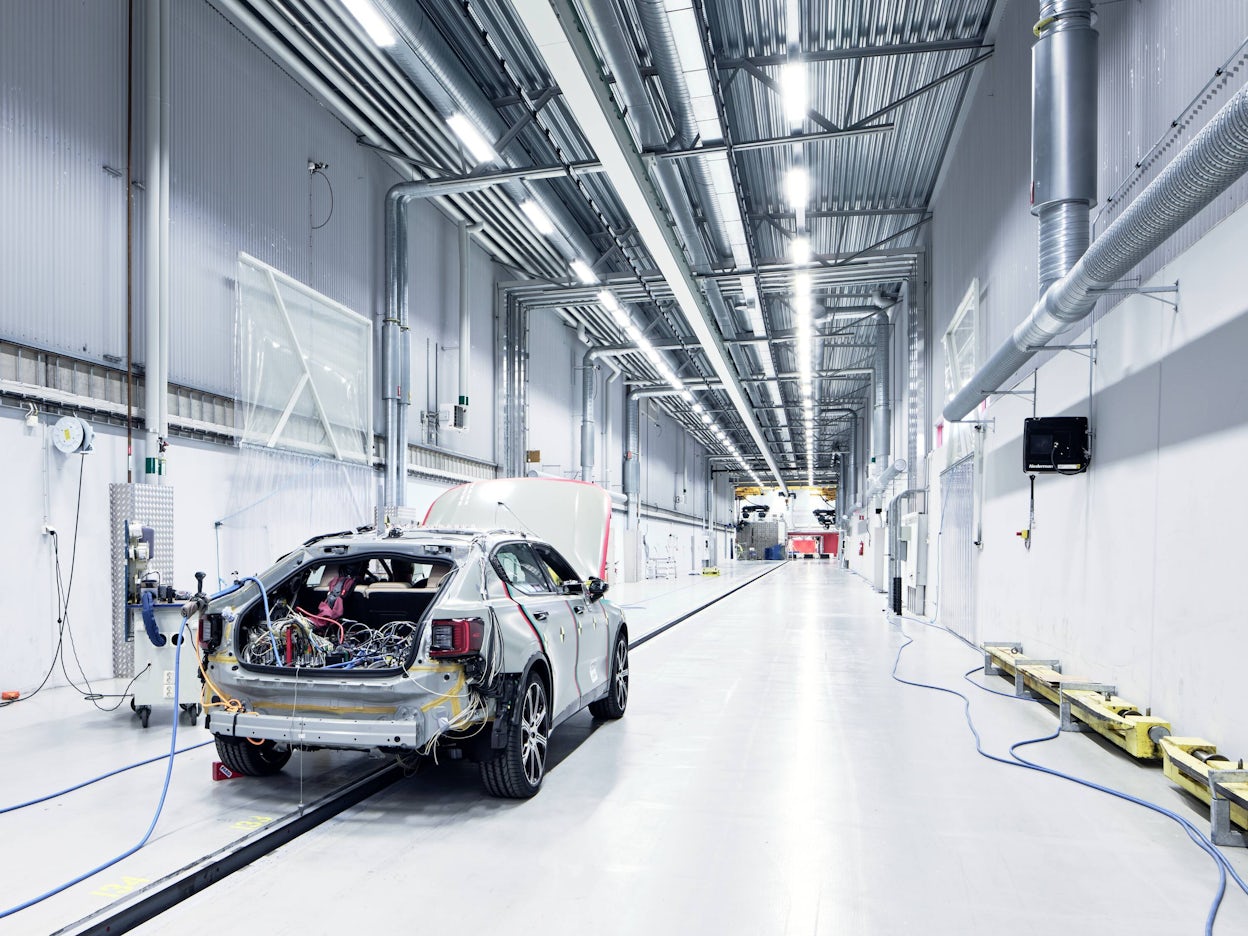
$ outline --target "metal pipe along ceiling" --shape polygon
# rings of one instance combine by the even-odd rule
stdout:
[[[447,118],[458,112],[464,114],[491,143],[502,138],[509,128],[437,31],[423,10],[415,3],[397,4],[387,0],[373,0],[374,4],[391,24],[400,40],[388,49],[395,62],[443,117]],[[597,258],[598,251],[558,197],[540,186],[525,187],[516,181],[503,186],[518,204],[530,194],[553,222],[555,233],[550,238],[567,260],[581,258],[591,263]],[[507,154],[517,146],[513,141],[499,156],[508,166],[517,167],[526,164]]]
[[[1088,316],[1103,291],[1113,285],[1248,171],[1248,85],[1240,89],[1197,135],[1094,243],[1066,276],[1052,285],[1024,320],[942,412],[948,422],[962,419],[1017,372],[1041,347],[1072,324]]]
[[[566,102],[607,171],[642,240],[673,291],[674,296],[755,443],[782,489],[788,490],[735,370],[729,362],[727,348],[699,292],[677,241],[649,184],[649,177],[627,129],[612,102],[597,59],[568,0],[555,0],[554,9],[548,0],[515,0],[514,8],[563,93]]]
[[[644,149],[664,144],[664,132],[643,83],[621,23],[607,4],[586,6],[585,11],[587,21],[598,38],[605,63],[615,79],[615,86],[625,112],[631,119]],[[691,261],[697,266],[710,268],[716,260],[708,252],[676,165],[660,161],[652,167],[658,188]],[[669,48],[671,61],[662,60],[656,51],[655,63],[664,76],[669,68],[679,71],[666,14],[660,6],[657,17],[642,17],[654,49]],[[718,210],[711,211],[718,202],[703,165],[701,176],[695,175],[701,203],[717,250],[720,243],[727,243]],[[733,314],[723,298],[717,282],[707,282],[706,294],[721,332],[735,332]],[[683,78],[672,86],[669,99],[681,125],[690,124],[697,135]],[[587,463],[583,429],[582,456],[582,476]],[[592,445],[590,441],[589,467],[593,466]],[[690,161],[702,165],[701,158]]]

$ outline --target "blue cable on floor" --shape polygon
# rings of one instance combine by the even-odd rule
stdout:
[[[88,786],[136,768],[160,761],[171,755],[163,754],[121,767],[55,792],[48,794],[20,803],[0,808],[0,815],[36,805],[82,789]],[[212,739],[179,749],[174,752],[175,756],[215,743]]]
[[[178,718],[175,710],[170,745],[164,780],[155,812],[145,833],[138,843],[124,852],[92,869],[38,896],[0,912],[0,920],[54,896],[133,855],[147,843],[154,830],[163,810],[170,784],[174,758],[177,752]],[[174,699],[180,698],[180,656],[185,640],[185,620],[175,648],[174,685]]]
[[[1212,936],[1214,923],[1225,893],[1228,872],[1242,890],[1248,895],[1248,886],[1225,857],[1206,836],[1185,818],[1170,810],[1122,791],[1081,778],[1029,761],[1017,753],[1017,748],[1053,740],[1060,735],[1060,727],[1048,735],[1019,741],[1011,745],[1009,759],[984,751],[981,738],[971,716],[969,696],[955,690],[900,677],[897,673],[903,651],[914,642],[899,623],[899,630],[905,641],[898,649],[890,675],[895,681],[911,686],[953,695],[962,700],[965,720],[974,738],[976,750],[983,757],[1005,765],[1024,768],[1057,777],[1144,807],[1178,823],[1193,841],[1214,860],[1219,872],[1218,888],[1206,918],[1204,931],[1207,936]],[[998,695],[1007,695],[972,682],[968,676],[983,667],[979,666],[964,673],[964,679],[984,691]],[[916,619],[911,619],[926,626],[939,627],[934,624]]]

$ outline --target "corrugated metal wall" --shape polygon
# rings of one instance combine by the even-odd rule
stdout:
[[[170,380],[220,392],[232,389],[234,278],[238,251],[244,251],[364,315],[375,316],[382,300],[382,195],[398,176],[355,142],[354,136],[206,2],[172,3],[171,203],[172,329],[170,347]],[[334,193],[331,215],[326,179],[308,173],[309,160],[322,161]],[[438,228],[438,224],[417,223],[416,231]],[[418,236],[413,256],[424,256]],[[443,267],[445,278],[455,268]]]
[[[1010,0],[995,29],[996,54],[985,65],[934,199],[930,241],[933,248],[933,341],[938,344],[973,276],[980,277],[982,356],[990,354],[1029,311],[1036,298],[1036,221],[1029,211],[1030,161],[1030,53],[1038,4],[1029,0]],[[1098,6],[1097,28],[1100,35],[1098,204],[1092,216],[1101,215],[1098,234],[1217,110],[1227,93],[1243,85],[1245,61],[1242,57],[1171,135],[1175,142],[1161,148],[1141,172],[1136,165],[1248,35],[1248,5],[1239,0],[1208,0],[1198,3],[1164,0],[1147,4],[1127,3]],[[1135,272],[1146,277],[1179,254],[1248,198],[1248,180],[1243,180],[1168,242]],[[932,369],[934,399],[943,400],[943,356]],[[1124,181],[1140,176],[1115,205],[1103,205]],[[1120,299],[1103,301],[1101,314]]]
[[[0,2],[0,321],[8,338],[100,362],[125,356],[125,182],[103,169],[125,170],[126,4],[118,0],[88,3],[50,0],[45,3]]]
[[[171,3],[171,381],[228,396],[235,392],[234,330],[237,254],[243,250],[363,315],[378,317],[384,295],[382,200],[399,175],[356,142],[354,134],[203,0]],[[92,361],[122,363],[125,355],[125,180],[107,172],[125,168],[126,68],[126,0],[49,0],[45,3],[0,3],[0,264],[0,335]],[[458,345],[458,248],[456,227],[429,203],[411,207],[413,390],[416,411],[425,405],[425,339],[448,349]],[[493,459],[492,264],[474,246],[473,313],[474,408],[469,433],[442,436],[439,445],[480,458]],[[141,185],[147,174],[144,153],[144,25],[140,3],[135,35],[134,179]],[[135,199],[134,355],[143,360],[145,189]],[[457,377],[456,356],[442,353],[442,402],[449,402]],[[309,174],[308,161],[329,163],[322,176]],[[413,419],[413,441],[419,440],[419,413]]]

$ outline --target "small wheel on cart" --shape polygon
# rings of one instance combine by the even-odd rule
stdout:
[[[187,717],[188,724],[193,726],[197,724],[199,716],[202,710],[198,703],[192,703],[190,704],[185,704],[181,706],[182,711]]]
[[[150,716],[152,710],[150,706],[144,705],[136,707],[136,712],[144,729],[148,728]]]
[[[136,702],[132,695],[129,700],[129,704],[132,710],[133,711],[137,712]]]

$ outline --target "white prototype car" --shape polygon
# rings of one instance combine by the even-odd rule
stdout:
[[[279,772],[295,749],[337,748],[400,754],[442,752],[478,761],[484,786],[493,796],[532,797],[543,783],[549,732],[586,707],[599,719],[619,719],[626,710],[629,688],[628,632],[621,610],[606,599],[605,563],[611,513],[610,495],[600,487],[578,482],[525,478],[476,482],[448,491],[432,505],[423,525],[337,533],[309,540],[266,571],[211,599],[199,619],[208,719],[222,762],[243,774],[262,775]]]

